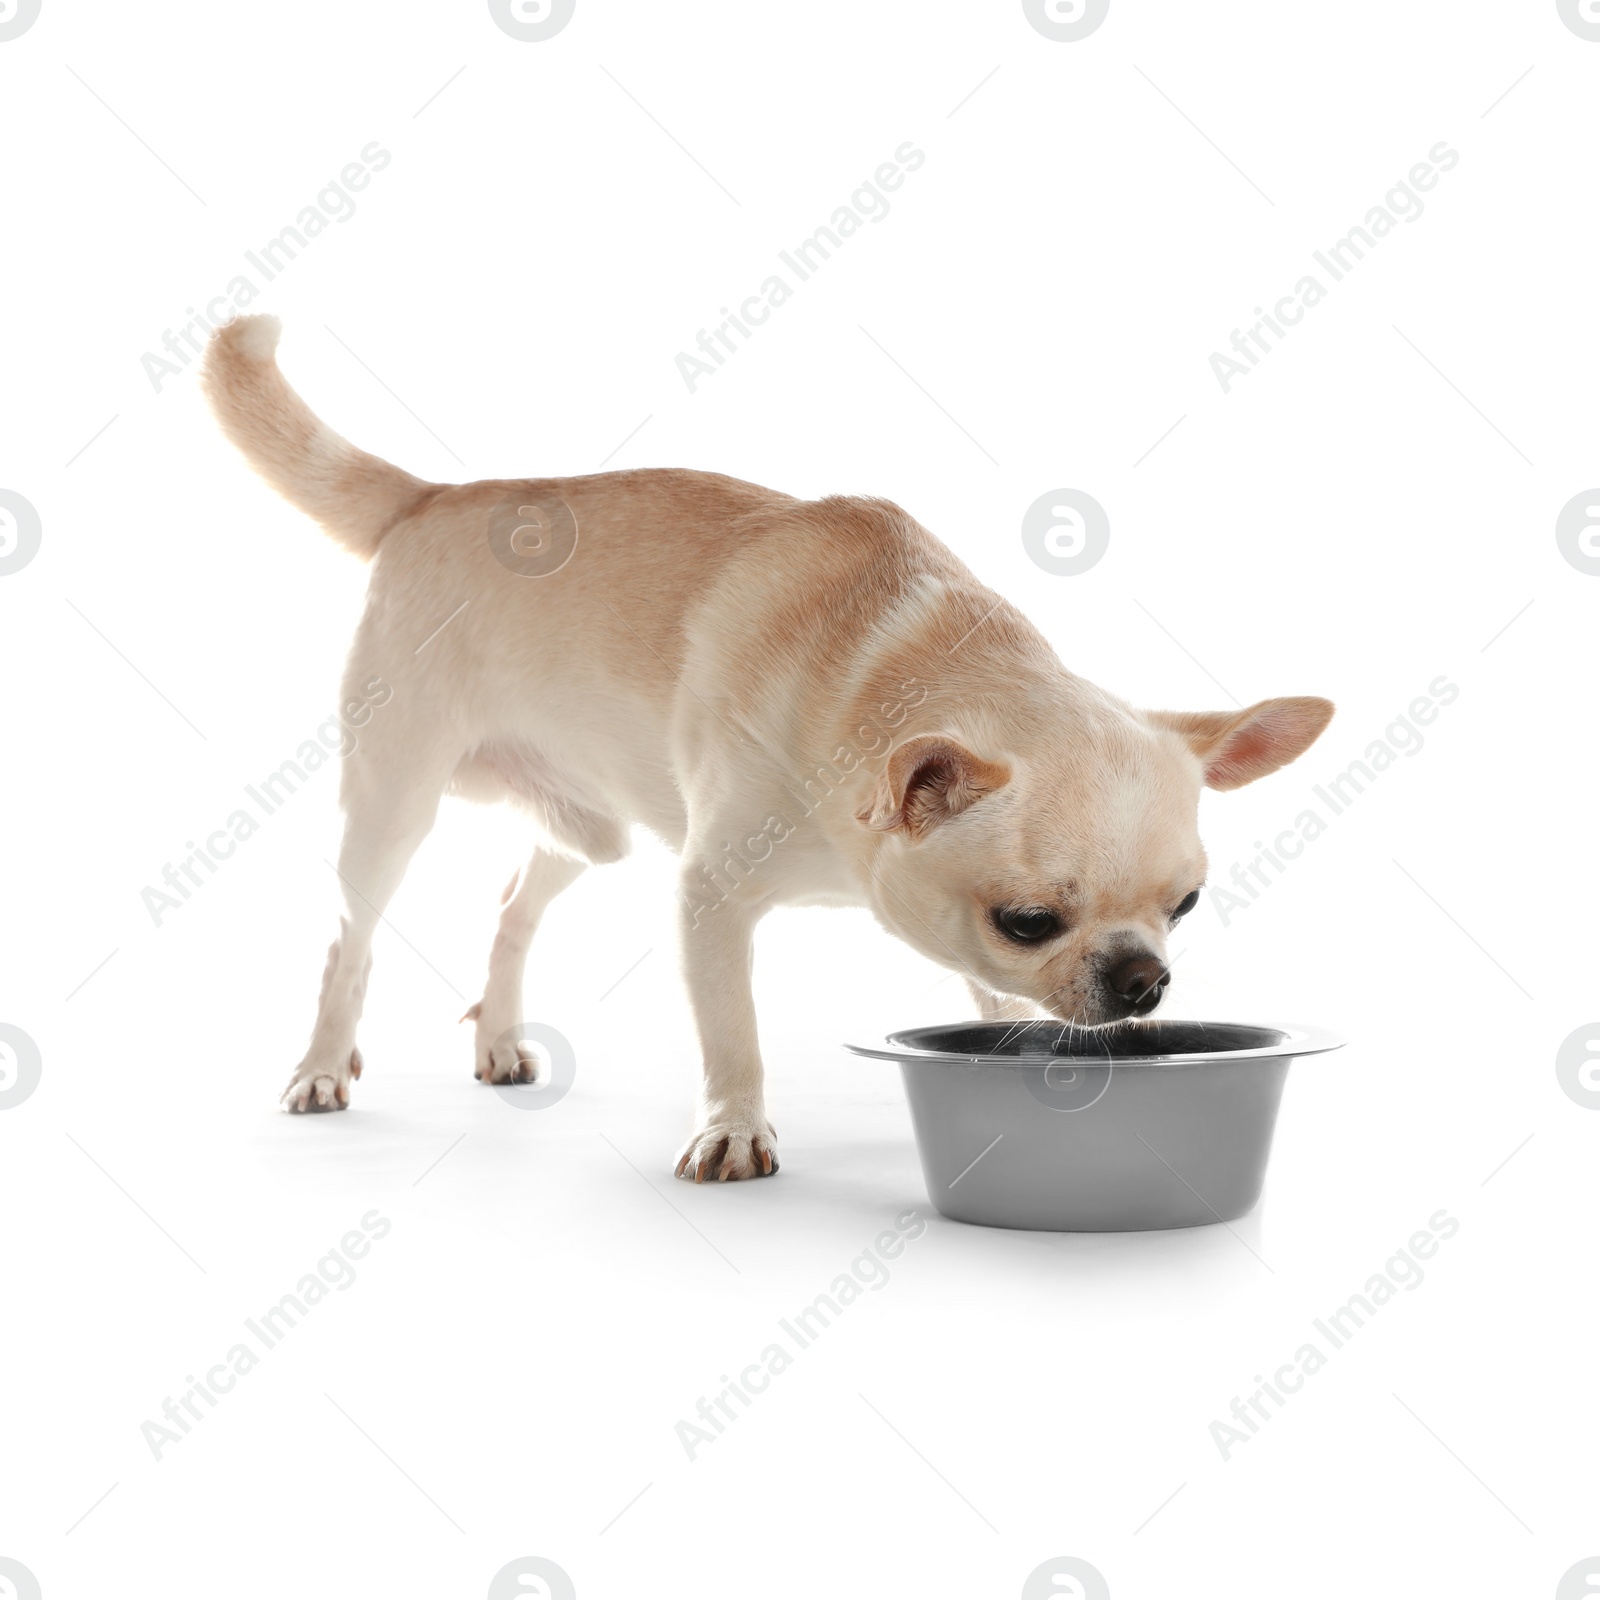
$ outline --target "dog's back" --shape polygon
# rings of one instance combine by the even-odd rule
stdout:
[[[991,593],[905,512],[885,501],[840,496],[811,503],[723,475],[680,469],[643,469],[570,477],[431,484],[353,446],[316,417],[289,385],[276,364],[278,319],[254,315],[223,326],[208,346],[204,386],[223,429],[262,476],[348,550],[374,563],[368,606],[350,669],[397,671],[425,644],[429,678],[447,689],[475,747],[529,742],[583,752],[597,788],[621,788],[654,826],[668,825],[680,809],[670,772],[673,728],[724,715],[761,724],[777,702],[809,722],[850,710],[836,696],[876,696],[876,680],[851,682],[856,658],[880,644],[888,655],[932,629],[946,651],[984,620],[974,657],[1004,636],[1048,652],[1026,621]],[[910,672],[910,664],[888,658],[885,670]],[[779,736],[791,750],[797,729]]]

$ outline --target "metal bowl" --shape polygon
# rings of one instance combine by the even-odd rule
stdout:
[[[1162,1019],[1085,1031],[1049,1021],[950,1024],[892,1033],[883,1047],[848,1046],[855,1054],[900,1062],[929,1198],[938,1211],[952,1220],[1005,1228],[1095,1232],[1178,1228],[1231,1221],[1252,1209],[1261,1194],[1282,1087],[1292,1058],[1339,1049],[1346,1041],[1324,1030]]]

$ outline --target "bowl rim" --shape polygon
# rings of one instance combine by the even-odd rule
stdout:
[[[1066,1061],[1094,1063],[1103,1058],[1115,1070],[1140,1065],[1175,1067],[1229,1061],[1282,1059],[1324,1053],[1345,1047],[1347,1038],[1323,1027],[1303,1024],[1243,1024],[1214,1019],[1163,1018],[1159,1021],[1198,1022],[1208,1026],[1246,1028],[1257,1031],[1272,1030],[1285,1036],[1278,1044],[1243,1049],[1108,1057],[977,1053],[928,1050],[900,1042],[910,1028],[886,1035],[885,1047],[845,1043],[846,1049],[860,1056],[912,1064],[982,1064],[1041,1068]],[[961,1027],[973,1024],[958,1022],[933,1026]]]

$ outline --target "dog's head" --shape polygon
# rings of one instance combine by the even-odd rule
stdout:
[[[1334,711],[1327,700],[1307,697],[1271,699],[1235,713],[1139,712],[1106,697],[1075,707],[1069,717],[1027,738],[1025,751],[981,753],[952,734],[920,734],[894,748],[857,820],[883,837],[869,864],[875,912],[893,932],[938,963],[963,970],[993,992],[1031,999],[1062,1019],[1095,1026],[1149,1013],[1158,1004],[1168,981],[1167,936],[1198,901],[1207,866],[1196,828],[1200,789],[1235,789],[1294,760],[1320,735]]]

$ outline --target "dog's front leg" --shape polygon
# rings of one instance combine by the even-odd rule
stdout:
[[[699,1181],[756,1178],[777,1171],[775,1132],[766,1116],[751,978],[753,933],[760,911],[736,898],[716,902],[702,891],[707,877],[697,863],[685,877],[686,891],[682,898],[681,943],[686,978],[702,1047],[703,1079],[695,1130],[677,1160],[675,1174]]]

